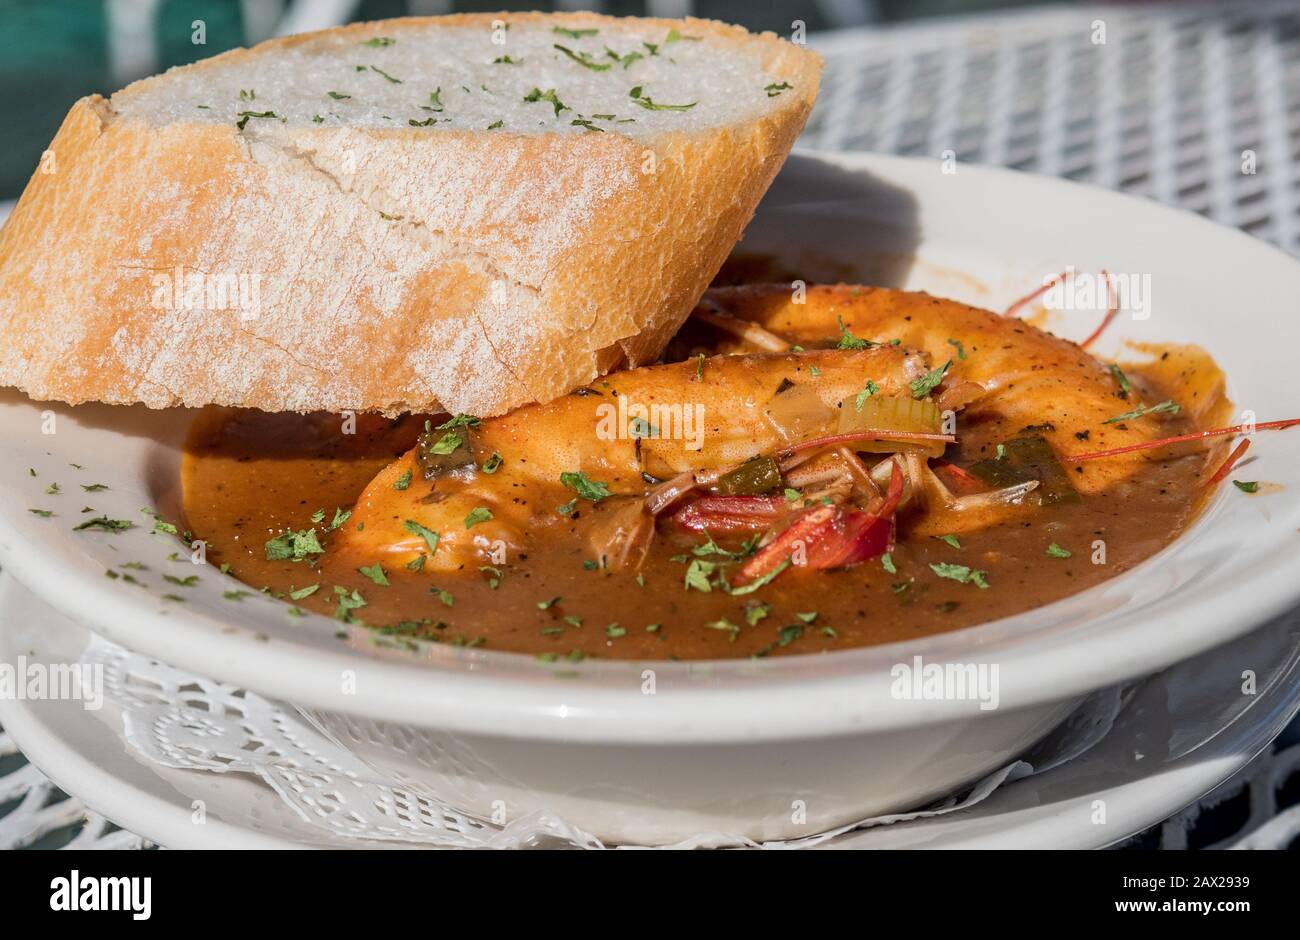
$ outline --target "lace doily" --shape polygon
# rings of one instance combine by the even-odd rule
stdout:
[[[121,710],[124,737],[130,748],[148,763],[201,773],[252,775],[276,793],[303,821],[337,837],[451,848],[605,847],[601,840],[551,814],[533,813],[502,827],[463,812],[427,794],[389,780],[325,734],[290,705],[276,703],[244,689],[183,671],[94,637],[80,659],[103,667],[105,700]],[[1126,697],[1118,688],[1091,695],[1061,727],[1024,757],[995,771],[964,790],[922,810],[875,817],[798,840],[762,843],[722,832],[701,832],[671,848],[735,847],[808,848],[853,830],[953,812],[979,803],[1000,786],[1059,765],[1089,750],[1110,728]]]

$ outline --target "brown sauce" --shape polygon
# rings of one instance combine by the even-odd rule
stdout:
[[[820,572],[792,570],[748,597],[684,589],[685,556],[705,539],[689,533],[661,530],[638,577],[594,568],[584,534],[606,509],[600,504],[585,504],[575,520],[549,526],[537,545],[495,572],[470,568],[451,574],[392,570],[381,587],[358,570],[377,561],[330,550],[329,535],[314,563],[267,560],[265,542],[285,530],[328,526],[337,507],[348,509],[375,474],[414,443],[424,417],[394,420],[359,415],[354,435],[340,433],[343,418],[329,415],[300,416],[211,409],[194,426],[182,466],[185,526],[209,544],[209,559],[249,585],[330,617],[337,613],[335,586],[362,594],[367,605],[350,613],[376,629],[373,640],[406,643],[415,638],[554,657],[583,656],[624,659],[717,658],[824,652],[915,638],[959,629],[1050,603],[1127,571],[1165,546],[1188,524],[1198,510],[1203,451],[1153,459],[1121,486],[1068,505],[1025,507],[1005,524],[959,536],[960,547],[912,533],[902,517],[890,574],[878,558],[847,569]],[[946,456],[960,466],[986,456],[996,442],[976,426]],[[929,564],[962,564],[986,572],[987,588],[937,577]],[[1191,424],[1177,417],[1166,420],[1169,435],[1188,429]],[[295,601],[289,593],[319,583],[316,592]],[[1105,564],[1094,563],[1097,542],[1105,544]],[[1047,553],[1052,543],[1071,553],[1067,559]],[[732,548],[740,539],[717,541]]]

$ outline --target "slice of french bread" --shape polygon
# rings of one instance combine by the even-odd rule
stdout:
[[[217,404],[276,410],[452,411],[488,415],[556,397],[614,367],[651,361],[686,316],[738,238],[806,120],[817,92],[821,62],[814,53],[770,35],[703,20],[621,19],[589,14],[495,14],[390,20],[274,40],[139,81],[107,100],[93,95],[74,105],[0,235],[0,381],[41,400],[143,403],[152,407]]]

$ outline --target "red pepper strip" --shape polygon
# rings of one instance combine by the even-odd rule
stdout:
[[[935,471],[948,475],[968,493],[972,493],[984,490],[985,486],[979,479],[966,470],[943,459],[935,459],[933,466]]]
[[[956,436],[924,432],[909,432],[878,429],[864,429],[866,430],[831,435],[800,442],[789,446],[777,452],[776,457],[781,459],[802,451],[843,443],[848,443],[863,440],[895,440],[910,441],[929,440],[956,443]]]
[[[894,537],[894,513],[903,494],[903,476],[899,463],[895,459],[885,501],[879,512],[874,514],[838,506],[818,506],[806,512],[751,558],[741,569],[740,576],[746,582],[774,571],[794,554],[795,543],[803,543],[803,566],[816,570],[847,566],[881,555],[891,549]]]
[[[708,496],[693,501],[676,512],[672,517],[672,521],[688,530],[724,533],[743,531],[756,531],[768,528],[788,511],[790,504],[784,497],[773,497],[737,495],[733,496]]]
[[[1239,425],[1180,435],[1097,452],[1061,457],[1065,462],[1079,462],[1092,459],[1114,456],[1126,453],[1159,448],[1173,444],[1190,442],[1219,436],[1249,433],[1255,430],[1281,430],[1300,424],[1300,418],[1244,425]]]
[[[1106,279],[1108,291],[1108,311],[1101,324],[1080,344],[1080,348],[1085,349],[1099,337],[1115,317],[1119,310],[1118,298],[1116,294],[1111,276],[1108,271],[1102,271]]]
[[[1213,486],[1223,480],[1232,470],[1235,465],[1248,449],[1250,444],[1250,439],[1246,438],[1241,441],[1215,473],[1204,484],[1206,488]]]
[[[1018,312],[1018,310],[1039,297],[1068,276],[1071,272],[1068,270],[1047,281],[1043,285],[1027,295],[1014,302],[1003,311],[1003,315],[1008,317]]]

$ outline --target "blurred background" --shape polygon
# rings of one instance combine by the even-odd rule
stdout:
[[[17,197],[72,101],[93,91],[106,95],[137,78],[284,33],[314,29],[351,21],[399,16],[512,9],[593,9],[612,14],[697,15],[788,34],[793,20],[802,20],[810,33],[1027,7],[1031,0],[557,0],[517,3],[498,0],[0,0],[0,107],[5,145],[0,151],[0,200]],[[206,33],[203,44],[194,43],[194,22],[202,19]],[[1150,2],[1117,6],[1153,6]]]

